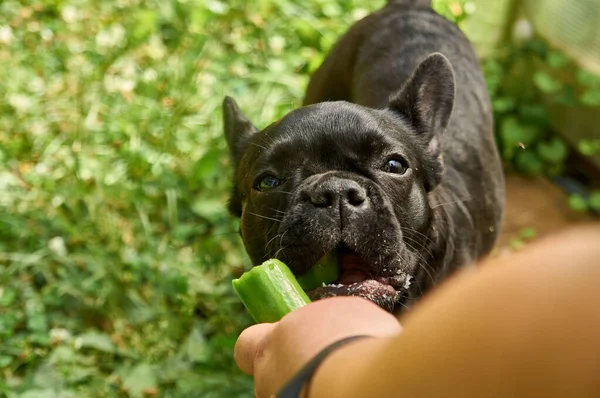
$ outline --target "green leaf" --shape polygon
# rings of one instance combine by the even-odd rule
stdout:
[[[591,140],[583,139],[579,141],[578,145],[578,149],[581,154],[585,156],[594,156],[599,153],[600,153],[600,140]]]
[[[561,139],[555,138],[547,142],[540,142],[537,147],[537,151],[540,157],[545,161],[552,164],[562,164],[566,159],[568,155],[568,149],[565,143]]]
[[[206,4],[208,9],[212,12],[218,15],[222,15],[229,11],[230,6],[226,2],[215,0],[209,0]]]
[[[49,362],[54,365],[55,364],[61,364],[76,363],[77,355],[74,349],[70,346],[64,345],[60,345],[53,350],[49,358]]]
[[[543,57],[547,54],[548,48],[548,46],[546,42],[541,39],[533,38],[535,39],[533,39],[526,43],[526,46],[527,50],[533,53],[539,57]]]
[[[225,350],[233,352],[232,351],[235,345],[237,340],[237,336],[231,335],[217,335],[211,339],[211,344],[212,342],[213,347],[217,347],[227,349]]]
[[[571,209],[578,212],[584,212],[588,210],[588,203],[582,196],[577,194],[572,194],[569,198],[568,202]]]
[[[47,318],[45,313],[35,312],[28,315],[27,320],[27,326],[30,331],[35,332],[46,332],[48,329]]]
[[[505,113],[510,111],[514,108],[515,104],[514,99],[510,97],[501,97],[493,100],[493,103],[492,103],[494,111],[500,113]]]
[[[112,353],[116,353],[116,348],[109,336],[103,333],[91,331],[83,334],[76,338],[75,343],[77,347],[93,349],[101,352]]]
[[[589,199],[589,206],[593,209],[597,211],[600,211],[600,190],[595,190],[591,192]]]
[[[182,275],[173,275],[166,278],[164,286],[164,291],[168,293],[173,296],[181,295],[185,295],[188,291],[188,281],[186,277]]]
[[[49,347],[51,343],[51,341],[50,336],[46,333],[41,333],[37,333],[31,334],[29,338],[29,341],[33,344],[44,347]]]
[[[18,396],[20,398],[58,398],[62,396],[56,391],[57,390],[52,389],[32,389],[23,393]]]
[[[520,117],[522,123],[526,124],[530,124],[541,127],[545,127],[549,125],[549,117],[548,110],[543,105],[539,104],[525,104],[520,106],[518,110]]]
[[[547,73],[542,71],[540,71],[535,73],[533,77],[533,81],[536,87],[541,91],[546,94],[550,94],[554,93],[558,91],[562,88],[562,84],[557,80]]]
[[[587,90],[581,97],[580,100],[583,105],[591,107],[600,107],[600,90],[598,89],[589,89],[591,90]]]
[[[334,2],[329,2],[325,4],[324,5],[322,9],[324,15],[330,18],[334,18],[338,17],[341,13],[342,11],[339,5]]]
[[[576,73],[576,79],[579,84],[586,87],[593,87],[600,88],[600,76],[593,73],[584,69],[578,69]]]
[[[523,173],[530,176],[537,176],[542,174],[543,170],[543,163],[539,157],[535,153],[531,151],[524,151],[519,153],[518,153],[515,160],[517,169]]]
[[[201,159],[196,162],[193,169],[194,177],[201,181],[208,181],[213,178],[223,175],[222,159],[225,157],[225,153],[217,148],[207,151]]]
[[[135,366],[124,379],[122,387],[132,398],[141,398],[145,396],[145,391],[157,388],[158,382],[155,367],[147,363],[142,362]]]
[[[22,312],[17,310],[18,311],[12,310],[4,310],[0,312],[0,335],[5,334],[11,335],[14,329],[18,328],[21,323],[22,319],[24,316]]]
[[[7,287],[3,287],[5,288],[0,288],[0,306],[3,307],[7,307],[11,305],[14,301],[17,296],[17,290],[13,288]]]
[[[570,63],[570,60],[564,53],[556,51],[550,51],[547,57],[547,61],[549,66],[554,69],[558,69],[562,68],[566,66]]]
[[[213,199],[197,199],[192,205],[192,210],[198,215],[214,223],[220,219],[224,218],[228,214],[223,200]]]
[[[304,46],[316,49],[320,49],[320,44],[321,34],[313,25],[307,22],[303,19],[294,19],[293,23],[296,33]]]
[[[10,365],[13,362],[14,358],[13,356],[7,355],[1,355],[0,353],[0,368],[6,367]]]
[[[139,40],[143,39],[149,36],[156,30],[158,17],[156,10],[146,9],[142,9],[137,11],[134,17],[136,21],[132,31],[135,38]]]
[[[196,328],[193,328],[188,338],[186,344],[186,353],[190,361],[197,363],[205,363],[210,357],[210,350],[206,340],[203,334]]]
[[[505,71],[504,67],[501,63],[494,59],[488,59],[483,63],[484,75],[485,79],[488,90],[492,95],[496,94],[502,82]]]
[[[501,122],[500,135],[505,158],[512,159],[517,152],[518,148],[523,146],[526,147],[533,143],[538,135],[538,130],[536,126],[525,124],[515,117],[507,117]]]

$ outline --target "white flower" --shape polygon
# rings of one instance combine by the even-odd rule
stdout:
[[[152,82],[156,80],[158,76],[158,74],[156,70],[152,68],[149,68],[145,70],[142,75],[142,81],[148,83]]]
[[[273,36],[269,41],[270,46],[272,50],[276,53],[281,53],[285,45],[285,40],[283,37],[279,36]]]
[[[471,14],[475,13],[477,6],[475,2],[467,2],[466,4],[465,2],[464,9],[465,13],[470,15]]]
[[[56,208],[60,206],[64,203],[64,197],[63,197],[59,195],[58,196],[54,196],[51,202],[52,206]]]
[[[66,256],[67,252],[65,243],[63,238],[59,236],[53,238],[48,242],[48,246],[51,251],[55,254],[60,257],[62,257]]]
[[[42,121],[38,120],[32,122],[29,129],[33,136],[40,136],[44,135],[48,133],[48,127],[46,123]]]
[[[44,94],[45,88],[45,83],[43,79],[37,76],[31,79],[28,83],[28,89],[32,92],[40,95]]]
[[[39,164],[38,162],[34,168],[34,169],[37,174],[48,174],[46,173],[50,170],[49,169],[45,163],[41,162]]]
[[[145,51],[148,56],[155,60],[159,60],[163,58],[166,54],[167,50],[159,36],[153,35],[149,40],[147,46],[145,46]]]
[[[106,174],[104,177],[104,183],[109,186],[114,184],[126,177],[126,168],[123,162],[116,162]]]
[[[112,24],[109,28],[101,31],[96,35],[96,45],[102,49],[113,48],[111,47],[121,46],[125,38],[126,34],[126,30],[119,24]]]
[[[13,38],[13,35],[11,27],[7,25],[6,26],[0,25],[0,43],[5,44],[10,44]]]
[[[104,78],[104,84],[107,91],[112,92],[132,92],[136,85],[137,74],[136,65],[134,61],[130,59],[122,59],[113,65]]]
[[[61,15],[65,22],[70,23],[71,23],[75,22],[78,18],[78,14],[77,9],[73,6],[65,6],[62,10]]]
[[[30,109],[33,103],[30,97],[23,94],[16,93],[18,94],[13,94],[9,96],[8,101],[11,106],[18,112],[23,113]]]
[[[40,34],[41,38],[45,41],[49,41],[53,38],[54,34],[52,30],[48,28],[43,28],[40,32]]]
[[[519,19],[515,24],[513,30],[514,35],[515,39],[520,40],[527,40],[533,38],[533,26],[528,20],[524,19]]]
[[[65,341],[71,339],[71,334],[67,329],[61,328],[54,328],[50,330],[50,337],[52,341],[57,343]]]

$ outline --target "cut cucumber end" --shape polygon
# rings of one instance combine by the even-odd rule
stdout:
[[[252,317],[258,323],[264,323],[277,322],[288,313],[309,303],[310,300],[286,264],[276,259],[271,259],[245,273],[238,279],[234,279],[231,284]]]

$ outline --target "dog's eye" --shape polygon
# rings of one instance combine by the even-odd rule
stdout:
[[[408,168],[404,165],[406,164],[400,160],[396,159],[389,159],[382,169],[384,171],[389,173],[400,174],[404,174]]]
[[[271,175],[268,175],[261,178],[256,185],[256,189],[260,191],[267,191],[272,189],[276,187],[281,184],[281,180]]]

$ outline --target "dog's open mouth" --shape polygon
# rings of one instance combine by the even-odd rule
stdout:
[[[373,271],[373,267],[369,266],[358,254],[344,245],[340,245],[336,250],[326,256],[333,257],[337,260],[339,275],[336,281],[306,292],[312,301],[328,297],[339,296],[359,296],[367,299],[391,311],[397,303],[401,302],[402,294],[410,284],[410,276],[400,271],[384,269],[378,275]]]

